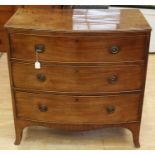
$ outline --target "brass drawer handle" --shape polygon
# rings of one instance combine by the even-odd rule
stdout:
[[[45,46],[42,44],[36,44],[35,46],[35,50],[37,53],[41,53],[44,52]]]
[[[106,109],[107,113],[109,113],[110,114],[115,112],[115,107],[111,105],[107,106]]]
[[[46,80],[46,76],[43,74],[39,74],[38,73],[37,78],[40,82],[44,82]]]
[[[113,84],[117,82],[118,78],[116,75],[113,75],[109,77],[108,78],[107,80],[109,84]]]
[[[110,50],[111,54],[117,54],[119,51],[119,47],[117,46],[112,46]]]
[[[38,107],[41,113],[42,112],[46,112],[48,109],[49,108],[45,105],[39,105],[39,107]]]

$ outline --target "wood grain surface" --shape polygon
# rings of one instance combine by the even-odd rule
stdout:
[[[84,93],[89,93],[91,94],[105,92],[114,92],[138,90],[141,90],[143,85],[143,81],[144,72],[143,65],[125,65],[127,66],[122,65],[114,66],[115,65],[107,66],[87,66],[89,67],[83,66],[75,66],[47,65],[42,65],[40,69],[35,69],[34,64],[12,63],[12,72],[14,87],[16,88],[47,91],[59,92]],[[115,82],[113,83],[110,82],[110,78],[115,75],[117,78]],[[37,76],[44,76],[45,80],[43,81],[39,80]]]
[[[10,40],[11,38],[11,47],[13,52],[11,54],[11,58],[33,61],[36,59],[36,53],[35,46],[39,44],[44,45],[44,51],[39,54],[39,59],[44,61],[59,62],[89,62],[93,63],[98,62],[96,63],[105,62],[123,62],[138,61],[143,60],[144,62],[145,57],[146,39],[145,35],[133,35],[128,37],[119,35],[120,36],[111,35],[113,36],[103,36],[99,37],[95,36],[96,35],[87,37],[83,35],[78,37],[69,35],[65,37],[61,37],[57,36],[54,37],[50,36],[39,36],[16,33],[11,35]],[[118,47],[118,53],[114,54],[112,52],[112,47]]]
[[[38,125],[71,131],[82,131],[106,127],[123,127],[129,129],[132,133],[133,137],[133,141],[136,147],[140,147],[139,137],[146,75],[147,67],[148,50],[149,46],[151,28],[138,10],[61,10],[41,10],[19,9],[15,15],[11,18],[5,26],[9,32],[10,46],[8,57],[14,114],[16,138],[15,144],[20,144],[22,137],[23,129],[29,126]],[[34,65],[36,52],[35,48],[38,43],[44,46],[43,52],[39,54],[41,65],[41,69],[34,69]],[[115,55],[110,52],[111,47],[117,47],[118,52]],[[64,95],[59,97],[56,95]]]

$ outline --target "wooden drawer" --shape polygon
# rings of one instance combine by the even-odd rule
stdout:
[[[120,37],[122,36],[117,37],[113,36],[114,37],[97,37],[93,36],[85,37],[74,37],[69,36],[67,37],[59,37],[41,36],[37,36],[21,34],[12,34],[11,37],[11,46],[12,50],[11,55],[12,58],[31,60],[34,60],[36,56],[35,53],[35,45],[39,44],[44,45],[44,51],[38,55],[41,60],[47,61],[58,62],[110,62],[131,61],[144,60],[145,56],[145,50],[146,40],[145,36],[140,36]],[[117,51],[117,47],[118,49],[118,54]],[[112,54],[112,50],[114,50],[113,52]],[[114,52],[116,49],[116,53]]]
[[[111,124],[125,122],[133,121],[137,121],[139,117],[138,113],[139,111],[140,99],[140,95],[138,94],[123,95],[109,96],[68,96],[63,95],[41,94],[37,94],[21,92],[16,92],[15,94],[16,100],[17,116],[27,119],[47,122],[68,123],[76,124],[83,123],[92,123],[96,124],[100,123]]]
[[[41,69],[34,69],[34,64],[12,63],[12,72],[14,84],[15,87],[27,89],[46,90],[51,91],[70,92],[93,93],[100,92],[104,92],[115,91],[113,92],[122,91],[126,91],[130,90],[141,89],[143,82],[144,72],[143,65],[128,65],[124,66],[122,65],[116,66],[112,65],[98,66],[73,66],[65,65],[67,66],[57,65],[42,65]]]

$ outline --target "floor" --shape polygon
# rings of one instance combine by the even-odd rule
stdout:
[[[10,91],[8,71],[6,54],[3,54],[0,60],[0,92],[0,149],[42,149],[135,149],[133,145],[132,138],[130,131],[123,129],[119,129],[115,128],[111,129],[105,129],[93,131],[76,133],[67,133],[41,127],[37,127],[25,128],[23,138],[20,146],[14,146],[14,130],[12,109]],[[149,57],[148,72],[147,77],[145,97],[144,101],[142,121],[140,137],[141,147],[140,149],[155,149],[155,139],[154,141],[155,133],[155,123],[154,119],[155,117],[155,103],[154,105],[155,97],[155,69],[154,71],[155,65],[155,55],[150,55]]]
[[[21,143],[18,147],[14,145],[14,136],[15,136],[12,110],[12,106],[10,92],[9,79],[6,54],[3,54],[0,60],[0,74],[1,72],[0,79],[0,149],[16,149],[20,150],[27,149],[25,150],[40,149],[79,149],[77,150],[84,149],[135,149],[132,140],[132,136],[129,130],[119,128],[107,129],[103,129],[94,131],[75,133],[68,133],[46,128],[40,127],[31,127],[24,130],[23,138]],[[149,55],[149,59],[147,79],[143,110],[141,129],[140,136],[141,149],[155,149],[155,139],[154,141],[155,133],[155,120],[154,122],[155,114],[154,110],[155,108],[154,100],[155,102],[155,86],[154,88],[155,82],[155,55]],[[153,19],[155,18],[154,14],[152,15],[146,10],[143,11],[148,20],[152,23]],[[155,35],[153,35],[153,39],[151,41],[151,45],[150,49],[155,51]]]

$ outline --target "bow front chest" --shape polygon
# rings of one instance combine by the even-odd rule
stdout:
[[[19,9],[5,25],[8,31],[10,48],[8,55],[8,59],[10,75],[16,137],[15,144],[19,144],[21,140],[23,129],[28,126],[36,125],[55,128],[70,131],[83,131],[106,127],[123,127],[129,129],[132,133],[135,146],[139,148],[139,137],[142,109],[145,84],[149,43],[151,29],[139,10],[84,10],[80,9],[66,10],[53,10],[53,11],[29,9]]]

